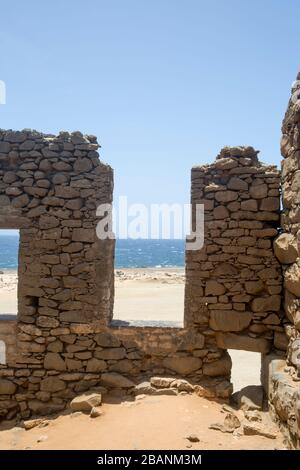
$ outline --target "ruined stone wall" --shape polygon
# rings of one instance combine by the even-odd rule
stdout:
[[[96,226],[99,219],[96,215],[97,205],[112,202],[113,177],[111,168],[99,161],[97,138],[79,133],[61,133],[57,136],[46,135],[27,130],[20,132],[0,131],[0,228],[20,228],[18,304],[18,322],[0,322],[0,338],[5,342],[7,351],[7,365],[0,365],[0,417],[11,418],[16,415],[26,418],[33,414],[45,414],[63,409],[76,394],[96,387],[102,391],[114,389],[135,393],[144,389],[143,381],[156,374],[188,378],[197,388],[197,393],[212,397],[228,397],[232,390],[230,379],[231,362],[229,356],[191,325],[188,329],[146,328],[113,328],[111,324],[114,292],[113,282],[114,242],[110,240],[99,241],[96,236]]]
[[[77,394],[87,390],[116,391],[131,394],[152,390],[148,381],[153,375],[187,378],[197,394],[213,398],[227,398],[233,390],[230,383],[231,363],[227,348],[276,353],[282,364],[287,346],[287,332],[290,339],[288,354],[292,382],[297,374],[293,353],[299,337],[298,319],[298,248],[295,236],[298,230],[297,171],[297,149],[290,150],[298,135],[297,113],[290,106],[284,125],[283,152],[288,154],[283,169],[284,205],[283,227],[287,234],[278,237],[274,246],[279,260],[275,258],[272,243],[278,233],[279,221],[280,176],[275,167],[261,164],[253,147],[224,148],[212,165],[192,168],[192,204],[205,204],[205,242],[202,250],[186,252],[185,325],[184,329],[116,327],[112,324],[114,289],[114,240],[99,241],[96,236],[97,205],[112,202],[113,177],[111,168],[99,161],[97,138],[79,133],[62,133],[57,136],[40,134],[34,131],[0,131],[0,228],[20,228],[19,275],[19,304],[17,321],[0,322],[0,340],[6,343],[6,365],[0,365],[0,417],[11,418],[17,415],[21,418],[63,410]],[[271,355],[264,355],[264,362],[276,372],[265,375],[271,405],[283,421],[296,422],[295,411],[296,395],[292,395],[293,414],[287,411],[286,400],[273,390],[283,390]],[[284,263],[286,319],[282,309],[282,276],[281,263]]]
[[[283,196],[282,200],[283,206],[281,220],[282,232],[274,243],[274,249],[279,261],[282,265],[284,277],[284,308],[287,322],[286,330],[289,340],[286,361],[279,361],[274,355],[266,359],[266,364],[268,379],[268,390],[270,405],[274,416],[281,424],[292,447],[300,448],[300,261],[299,250],[300,228],[300,103],[300,88],[299,83],[292,91],[292,96],[282,126],[281,152],[283,157],[282,166],[282,186]]]
[[[236,147],[222,149],[215,162],[209,165],[194,167],[192,171],[192,189],[191,200],[192,204],[204,204],[205,214],[205,233],[203,249],[196,251],[188,251],[186,255],[186,283],[185,316],[186,326],[194,326],[205,336],[206,340],[220,348],[231,348],[266,353],[274,347],[285,350],[286,342],[283,324],[284,320],[281,305],[282,278],[280,265],[273,253],[272,240],[278,234],[280,199],[280,175],[276,167],[264,165],[258,161],[257,152],[251,147]]]
[[[201,335],[182,329],[154,328],[106,328],[99,322],[86,324],[71,323],[63,327],[47,330],[28,324],[18,324],[18,340],[26,341],[32,350],[41,343],[44,347],[43,352],[26,354],[17,349],[17,356],[9,358],[6,366],[0,366],[0,415],[8,419],[17,415],[23,418],[31,416],[57,412],[64,409],[76,395],[89,390],[97,391],[103,394],[117,392],[124,395],[128,394],[153,393],[149,383],[150,377],[160,375],[166,377],[187,378],[198,395],[213,398],[227,398],[232,391],[229,380],[230,374],[230,363],[218,370],[208,364],[203,375],[204,368],[201,359],[203,343]],[[169,392],[177,393],[174,389]]]
[[[97,240],[95,228],[99,220],[95,215],[96,208],[100,203],[112,201],[113,180],[111,168],[100,162],[97,151],[98,145],[95,137],[84,136],[80,133],[62,133],[57,136],[45,135],[32,131],[13,132],[0,131],[0,228],[20,228],[19,272],[18,297],[19,301],[18,318],[20,322],[44,328],[55,328],[69,322],[98,320],[109,322],[112,316],[113,284],[113,242]],[[43,345],[35,348],[42,351]]]

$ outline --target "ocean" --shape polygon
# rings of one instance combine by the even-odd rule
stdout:
[[[116,240],[116,253],[115,268],[133,268],[156,267],[184,267],[184,262],[185,240]],[[19,237],[16,235],[6,235],[0,234],[0,269],[16,269],[18,265],[18,251]]]

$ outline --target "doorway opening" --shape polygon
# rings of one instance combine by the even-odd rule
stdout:
[[[15,319],[18,311],[18,264],[19,242],[19,230],[0,230],[0,231],[0,292],[1,296],[0,311],[0,320],[10,320]]]
[[[248,386],[261,386],[261,353],[245,351],[243,350],[228,350],[232,360],[231,381],[233,385],[233,391],[237,392],[244,388]]]
[[[184,240],[168,240],[124,239],[116,241],[115,284],[115,293],[113,325],[123,326],[154,327],[183,327],[185,274],[184,273],[184,259],[185,245]]]

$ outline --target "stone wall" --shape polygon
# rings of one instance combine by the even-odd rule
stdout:
[[[111,167],[100,162],[97,151],[98,145],[95,136],[84,136],[80,133],[60,133],[59,136],[45,135],[32,131],[13,132],[9,131],[0,131],[0,228],[19,228],[20,232],[18,300],[18,320],[23,323],[35,325],[42,328],[56,328],[68,322],[99,320],[108,323],[112,317],[113,295],[113,243],[106,239],[103,243],[97,239],[95,229],[99,220],[96,216],[96,208],[100,203],[112,201],[113,177]],[[44,352],[41,344],[37,349]]]
[[[6,365],[0,365],[0,417],[7,419],[17,416],[24,419],[33,414],[45,414],[62,410],[77,394],[87,390],[128,394],[156,392],[147,381],[154,375],[188,379],[193,390],[200,395],[212,398],[227,398],[232,392],[230,381],[231,361],[227,348],[263,352],[262,378],[274,417],[282,423],[292,446],[299,447],[300,411],[299,379],[300,335],[299,303],[300,299],[300,260],[298,256],[299,206],[300,109],[291,100],[283,126],[282,153],[285,158],[282,169],[283,199],[284,210],[280,228],[280,175],[276,168],[259,163],[256,151],[251,147],[225,147],[213,164],[192,168],[191,204],[205,204],[205,242],[202,250],[186,252],[185,328],[153,328],[115,327],[112,323],[114,292],[114,240],[97,240],[95,228],[99,220],[95,210],[100,203],[112,203],[113,169],[99,161],[97,138],[79,133],[61,133],[56,136],[25,130],[20,132],[0,131],[0,228],[19,228],[20,232],[18,302],[18,321],[0,321],[0,340],[6,344]],[[282,289],[282,268],[285,280],[284,303]]]
[[[44,352],[33,353],[29,356],[19,351],[16,357],[8,361],[6,366],[0,367],[0,414],[8,419],[18,415],[24,419],[33,414],[46,414],[61,411],[77,395],[88,390],[101,391],[102,394],[116,392],[126,394],[149,392],[147,381],[151,376],[156,375],[178,378],[187,377],[199,395],[211,398],[227,398],[232,391],[229,380],[231,363],[229,362],[219,370],[201,362],[203,342],[201,335],[194,334],[183,329],[151,328],[107,328],[99,322],[87,324],[72,323],[63,327],[47,330],[28,324],[18,324],[18,338],[30,345],[31,349],[40,344],[45,346]]]
[[[282,166],[282,174],[283,207],[281,219],[282,232],[274,243],[274,249],[279,261],[282,265],[284,277],[284,309],[287,320],[286,331],[289,338],[286,361],[280,362],[273,356],[265,358],[268,380],[268,390],[271,409],[275,418],[281,423],[291,445],[296,448],[300,448],[300,306],[300,260],[299,251],[300,229],[300,103],[300,83],[292,91],[292,96],[282,126],[281,152],[283,157]],[[300,74],[296,79],[300,79]]]
[[[286,337],[284,331],[284,321],[281,303],[282,278],[280,265],[273,253],[272,240],[278,234],[280,199],[280,175],[276,167],[264,165],[257,158],[258,152],[251,147],[227,147],[222,149],[215,162],[209,165],[194,167],[192,171],[192,188],[191,201],[193,205],[204,204],[205,212],[204,228],[205,232],[203,249],[196,251],[186,251],[186,283],[185,316],[186,326],[194,326],[212,343],[223,349],[232,348],[267,353],[274,347],[286,350]]]
[[[154,374],[167,375],[176,378],[187,377],[197,388],[197,393],[211,397],[228,397],[232,390],[230,382],[231,361],[226,351],[220,349],[192,325],[185,329],[149,328],[113,328],[111,324],[114,292],[113,282],[114,242],[110,240],[98,241],[95,230],[99,219],[96,215],[97,205],[112,202],[113,177],[111,168],[99,161],[97,138],[79,133],[61,133],[57,136],[40,134],[34,131],[25,130],[20,132],[0,131],[0,228],[20,228],[18,304],[18,322],[0,322],[0,338],[6,343],[7,363],[0,366],[0,417],[11,418],[17,415],[25,419],[32,414],[42,414],[62,410],[76,394],[94,388],[135,393],[138,386]]]

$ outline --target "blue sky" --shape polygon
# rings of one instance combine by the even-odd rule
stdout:
[[[1,128],[31,128],[54,133],[60,130],[79,130],[97,135],[102,146],[101,157],[115,168],[115,196],[127,194],[130,202],[189,202],[190,167],[212,161],[222,146],[245,144],[261,149],[261,160],[279,164],[280,127],[289,96],[290,88],[299,68],[299,30],[300,2],[291,0],[111,0],[1,1],[0,45],[1,49],[0,79],[7,83],[7,104],[0,107]]]

